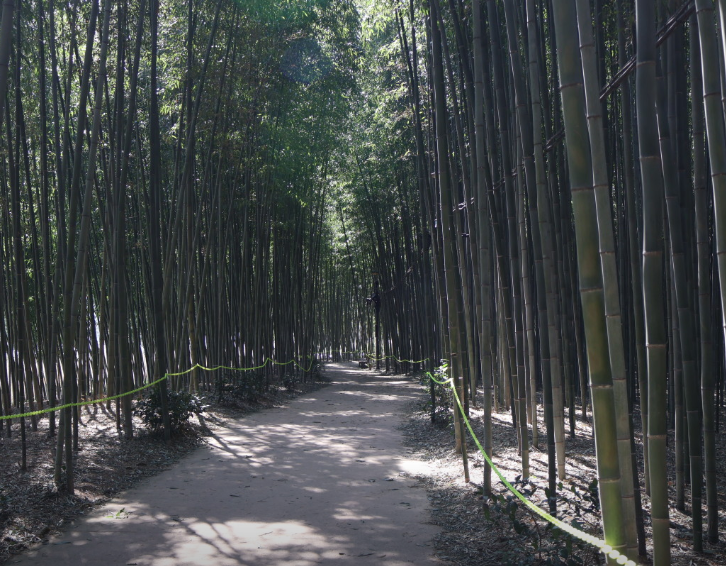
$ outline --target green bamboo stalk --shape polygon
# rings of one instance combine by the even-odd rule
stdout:
[[[609,355],[602,268],[599,254],[600,242],[596,201],[593,187],[592,164],[586,117],[586,104],[578,39],[573,30],[577,29],[577,16],[574,0],[553,2],[553,10],[558,52],[557,60],[561,85],[560,90],[562,103],[575,228],[580,292],[585,330],[592,401],[594,428],[603,526],[606,542],[621,552],[626,552],[626,541],[622,516],[622,505],[615,402],[612,385],[612,373]]]
[[[550,359],[549,372],[553,366],[553,359],[559,356],[552,356],[551,342],[558,332],[557,321],[559,321],[556,296],[554,294],[554,267],[553,263],[551,215],[547,197],[547,185],[543,150],[542,125],[542,108],[540,92],[539,27],[536,17],[534,0],[526,0],[527,20],[530,99],[532,112],[532,131],[539,133],[534,135],[532,140],[535,166],[535,191],[530,191],[530,210],[535,209],[538,217],[531,219],[532,225],[537,225],[540,236],[545,298],[546,312],[539,312],[539,322],[540,328],[547,326],[547,351],[541,350],[541,359],[544,385],[552,378],[544,375],[548,370],[545,366],[548,358]],[[536,407],[536,389],[533,375],[532,396],[531,401],[533,416],[532,422],[533,434],[533,444],[537,446],[536,432],[537,428]],[[542,291],[538,280],[538,290]]]
[[[678,319],[678,339],[680,347],[683,389],[677,388],[676,397],[685,394],[690,462],[692,513],[694,542],[694,551],[702,551],[702,471],[700,431],[699,397],[696,358],[696,331],[693,312],[690,303],[690,286],[687,279],[687,258],[684,244],[685,232],[683,228],[679,179],[676,169],[676,160],[672,153],[671,134],[665,114],[666,104],[666,90],[660,87],[657,100],[658,122],[667,215],[672,279],[674,290],[674,301],[677,311],[673,313]],[[677,420],[677,431],[680,424]]]
[[[3,0],[2,21],[0,29],[0,100],[5,100],[7,92],[9,67],[10,52],[12,43],[12,32],[13,16],[15,8],[15,4],[14,0]],[[4,109],[0,114],[0,128],[4,118],[5,112]]]
[[[507,1],[505,8],[510,59],[515,95],[515,103],[523,156],[524,171],[526,180],[530,230],[534,259],[538,320],[541,330],[538,335],[543,388],[553,390],[553,408],[554,436],[558,475],[560,479],[565,479],[565,459],[564,424],[561,388],[562,377],[558,355],[552,355],[552,344],[556,339],[557,331],[552,277],[553,273],[548,204],[545,195],[546,190],[541,135],[534,137],[533,131],[541,132],[541,108],[539,92],[538,59],[538,39],[533,5],[528,7],[528,28],[529,34],[528,51],[533,60],[529,62],[530,80],[530,94],[532,98],[533,114],[528,113],[527,93],[517,40],[516,17],[513,3]]]
[[[516,203],[517,215],[520,266],[519,267],[521,276],[517,277],[518,285],[514,286],[520,296],[515,296],[515,313],[516,335],[518,367],[517,378],[514,384],[516,393],[514,399],[516,404],[518,436],[520,441],[520,453],[523,478],[528,478],[530,473],[529,458],[529,441],[527,425],[527,412],[526,391],[525,348],[523,327],[523,321],[531,321],[532,317],[530,285],[530,271],[526,224],[524,209],[525,192],[521,165],[517,179],[517,199]],[[521,164],[521,144],[517,143],[517,163]],[[525,328],[530,326],[532,322],[525,322]],[[533,348],[533,332],[530,347]]]
[[[666,346],[665,323],[663,312],[663,204],[664,194],[657,128],[655,101],[656,72],[655,53],[655,6],[650,0],[636,0],[637,47],[636,84],[636,106],[638,122],[638,136],[643,196],[643,288],[646,334],[649,410],[647,428],[650,462],[651,512],[653,531],[654,563],[660,566],[667,566],[670,562],[670,544],[667,477],[662,471],[666,468],[666,438],[667,434],[666,411]]]
[[[639,242],[638,237],[636,191],[632,161],[632,109],[630,83],[627,79],[621,87],[623,155],[622,159],[623,177],[625,188],[625,206],[628,238],[627,247],[628,262],[630,269],[630,302],[633,319],[634,341],[636,372],[640,393],[641,426],[643,430],[643,463],[645,482],[645,492],[649,494],[649,482],[647,438],[645,431],[647,420],[647,394],[646,363],[642,290],[642,267],[638,255]],[[642,501],[638,473],[635,440],[631,438],[631,455],[634,484],[638,533],[639,555],[646,556],[646,548],[644,522],[642,518]],[[622,0],[618,0],[618,63],[621,68],[626,60],[624,27],[625,17]],[[630,405],[632,424],[632,409],[635,403],[634,393]]]
[[[436,11],[435,0],[430,0],[430,8],[432,15],[430,19],[431,31],[432,61],[435,111],[437,160],[438,164],[438,180],[441,202],[441,225],[444,270],[447,293],[449,356],[452,376],[459,395],[463,394],[459,337],[460,325],[458,303],[461,297],[457,292],[456,236],[453,220],[453,205],[449,163],[449,152],[447,134],[446,106],[440,33],[436,19]],[[458,433],[458,447],[461,451],[465,474],[468,482],[468,469],[465,438],[462,428],[462,419],[459,409],[455,407],[456,429]]]
[[[86,271],[86,263],[89,251],[89,241],[94,174],[91,168],[87,173],[84,197],[82,203],[82,212],[78,242],[78,250],[76,262],[68,262],[66,267],[71,273],[66,275],[66,293],[63,336],[64,352],[63,366],[64,372],[64,403],[73,397],[71,377],[74,373],[73,368],[75,361],[75,344],[78,337],[73,322],[77,319],[80,308],[83,281]],[[104,0],[102,32],[99,72],[99,83],[96,89],[89,155],[89,163],[95,163],[100,129],[103,88],[100,86],[105,78],[108,47],[110,13],[111,11],[110,0]],[[70,415],[65,412],[66,470],[66,487],[69,493],[74,493],[73,458],[70,442]],[[77,183],[80,183],[80,171]],[[69,252],[74,247],[69,245]]]
[[[716,485],[716,462],[714,420],[714,399],[715,381],[713,350],[711,339],[712,332],[711,321],[712,312],[711,279],[710,269],[711,259],[709,235],[709,195],[707,190],[704,128],[704,109],[702,96],[703,88],[701,69],[701,55],[697,32],[698,21],[693,14],[690,19],[691,32],[690,37],[691,64],[693,144],[693,175],[695,207],[698,283],[698,313],[700,341],[700,365],[701,401],[703,413],[703,424],[707,514],[707,529],[708,539],[711,544],[718,543],[718,497]]]
[[[511,265],[509,274],[514,281],[513,273],[519,269],[516,258],[518,254],[516,243],[516,223],[514,217],[516,213],[513,201],[515,190],[513,186],[511,150],[509,127],[508,102],[504,93],[504,76],[500,52],[503,43],[500,38],[498,9],[494,0],[487,0],[487,11],[490,32],[489,37],[491,47],[494,84],[495,88],[495,103],[497,110],[497,125],[501,140],[501,165],[503,172],[505,207],[507,215],[507,228],[502,230],[502,241],[507,231],[506,241],[510,248],[510,257]],[[548,484],[550,509],[553,514],[556,510],[557,464],[555,441],[555,430],[553,408],[553,388],[544,386],[543,391],[548,451]],[[514,371],[515,352],[510,343],[510,371]],[[511,341],[512,331],[507,327],[507,338]],[[507,322],[511,321],[510,313],[506,312]],[[509,311],[506,302],[509,300],[505,297],[505,309]],[[502,269],[503,280],[506,272]],[[500,256],[504,250],[498,249]]]
[[[685,427],[686,423],[683,410],[683,392],[684,388],[681,347],[681,343],[678,338],[679,314],[675,297],[672,268],[666,274],[666,291],[668,338],[667,342],[671,347],[668,352],[669,370],[669,381],[668,390],[669,400],[668,427],[674,430],[675,474],[675,485],[676,491],[675,506],[678,511],[685,512],[685,486],[686,482],[685,469]],[[669,257],[670,243],[666,241],[666,253]]]
[[[721,79],[723,86],[723,82],[726,78],[723,73],[723,64],[726,59],[726,0],[717,0],[718,4],[718,28],[720,31],[719,38],[721,41],[721,48],[719,56],[721,63],[722,74]],[[722,105],[723,111],[726,115],[726,90],[722,89]]]
[[[462,351],[462,365],[465,387],[464,408],[468,412],[470,398],[476,406],[475,398],[477,373],[474,352],[474,319],[470,313],[470,309],[472,294],[470,288],[470,272],[473,266],[469,266],[471,255],[466,253],[466,244],[463,226],[463,214],[470,218],[468,207],[470,188],[470,177],[466,162],[465,155],[464,127],[456,90],[454,86],[456,82],[454,76],[446,36],[442,33],[441,40],[445,66],[451,90],[455,131],[461,165],[460,174],[462,190],[461,196],[457,193],[457,203],[462,201],[464,209],[463,213],[459,212],[453,215],[459,268],[457,280],[462,299],[458,304],[460,311],[460,318],[464,323],[460,328],[462,337],[461,342],[466,346]],[[452,175],[453,186],[458,186],[456,160],[452,158],[450,171]],[[445,29],[440,7],[437,6],[438,19],[442,30]],[[474,231],[470,225],[470,242]]]
[[[576,0],[587,114],[587,119],[592,160],[592,174],[597,211],[599,234],[599,247],[602,272],[608,340],[612,378],[611,385],[615,403],[618,450],[623,507],[623,525],[627,542],[627,556],[636,560],[638,552],[631,447],[631,433],[627,380],[622,328],[615,243],[610,196],[610,189],[601,103],[599,99],[600,83],[597,74],[597,64],[589,4],[586,0]]]
[[[480,0],[473,0],[473,41],[474,87],[475,98],[474,103],[477,175],[476,176],[477,230],[479,249],[479,262],[480,278],[482,286],[481,293],[482,309],[480,343],[482,354],[482,394],[483,398],[484,450],[490,457],[492,453],[492,423],[491,419],[493,387],[491,370],[492,366],[491,295],[492,274],[488,271],[491,262],[490,251],[490,232],[487,181],[491,174],[486,175],[486,167],[488,162],[486,157],[484,105],[484,61],[482,31],[483,25],[483,17]],[[487,463],[484,467],[484,495],[491,495],[491,468]]]
[[[713,189],[715,226],[714,233],[718,265],[723,328],[726,337],[726,134],[724,130],[723,111],[720,99],[721,93],[721,79],[719,69],[716,32],[714,25],[713,0],[696,0],[696,7],[700,45],[703,90],[709,157]]]
[[[63,281],[61,290],[63,298],[63,319],[62,330],[65,365],[67,357],[65,354],[74,334],[74,330],[69,320],[74,282],[75,248],[81,177],[81,158],[83,143],[83,131],[87,126],[87,108],[90,80],[90,68],[92,60],[94,39],[98,16],[98,2],[93,2],[88,26],[86,46],[83,63],[83,71],[78,108],[76,150],[74,154],[70,195],[69,215]],[[66,446],[65,455],[66,459],[67,487],[71,493],[73,486],[71,437],[71,411],[69,407],[61,412],[56,447],[54,478],[55,485],[60,485],[64,452],[64,441]],[[70,370],[74,360],[68,360],[69,372],[64,371],[62,392],[64,404],[70,402],[73,396],[72,374]],[[70,144],[66,136],[65,149]]]

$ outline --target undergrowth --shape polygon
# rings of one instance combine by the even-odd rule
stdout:
[[[168,391],[167,396],[171,433],[173,435],[180,433],[186,426],[190,417],[194,414],[200,414],[203,410],[202,403],[197,396],[185,391]],[[160,433],[163,429],[163,422],[160,387],[155,387],[148,389],[146,395],[135,403],[134,414],[139,416],[147,428],[153,433]]]
[[[564,532],[549,522],[542,523],[541,519],[518,499],[514,494],[508,492],[504,494],[494,494],[490,496],[482,496],[485,518],[491,522],[498,523],[507,522],[519,536],[523,546],[531,550],[515,558],[507,555],[501,556],[505,566],[588,566],[601,563],[599,552],[588,544]],[[583,511],[599,513],[599,498],[597,480],[593,480],[586,491],[582,491],[573,486],[567,498],[557,496],[557,506],[560,511],[567,509],[567,513],[580,517]],[[539,488],[532,482],[519,476],[511,484],[529,500]],[[569,522],[573,527],[587,531],[586,525],[582,522],[575,519]],[[550,501],[549,490],[545,487],[545,493]],[[561,482],[559,488],[561,493],[563,487]]]

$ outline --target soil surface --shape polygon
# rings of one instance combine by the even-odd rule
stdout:
[[[426,466],[414,477],[426,486],[431,503],[432,521],[443,529],[434,539],[437,556],[459,566],[591,565],[604,563],[603,556],[587,545],[564,536],[511,497],[506,487],[492,474],[492,497],[483,498],[482,491],[484,461],[471,439],[467,440],[470,482],[464,482],[462,457],[454,451],[454,429],[450,411],[437,410],[436,423],[431,423],[429,401],[424,398],[409,405],[404,430],[407,445],[414,456],[425,460]],[[567,477],[558,487],[558,517],[569,523],[576,521],[585,532],[602,538],[600,509],[591,487],[597,476],[590,412],[584,422],[581,417],[581,408],[577,405],[574,435],[570,435],[567,419],[566,460]],[[726,436],[722,433],[716,436],[717,466],[717,489],[719,501],[719,544],[708,544],[704,535],[704,552],[693,552],[692,521],[690,509],[690,485],[685,488],[686,509],[682,511],[675,510],[675,462],[673,450],[669,450],[668,475],[669,482],[672,565],[677,566],[726,566]],[[502,407],[493,413],[494,462],[513,484],[522,474],[516,431],[512,425],[512,413]],[[526,485],[514,483],[521,490],[527,490],[529,499],[547,511],[547,457],[542,404],[538,408],[539,448],[532,446],[530,433],[530,480]],[[479,438],[483,438],[482,409],[471,407],[473,429]],[[643,502],[646,539],[651,542],[650,500],[644,495]],[[635,416],[636,444],[642,446],[640,438],[641,423],[637,412]],[[652,564],[652,548],[649,544],[647,551],[650,558],[640,561],[644,564]],[[638,451],[638,462],[642,482],[642,451]],[[706,530],[705,487],[703,521]],[[671,448],[675,440],[671,432],[668,441]],[[722,410],[721,423],[726,416]]]
[[[99,405],[83,411],[76,468],[77,494],[71,497],[52,487],[53,439],[47,439],[47,420],[40,421],[37,432],[28,431],[28,470],[21,473],[18,425],[13,425],[13,438],[2,438],[0,468],[0,561],[15,564],[232,564],[333,564],[353,562],[377,564],[434,563],[433,551],[440,562],[468,566],[571,564],[603,564],[602,557],[586,546],[572,543],[519,506],[500,501],[507,489],[495,478],[492,485],[498,498],[481,496],[482,460],[469,440],[470,483],[463,480],[461,457],[455,453],[451,412],[441,408],[433,425],[424,388],[412,377],[386,376],[348,364],[328,364],[325,374],[333,385],[308,384],[291,391],[277,389],[253,402],[207,406],[202,417],[169,445],[137,426],[137,436],[132,442],[120,441],[113,412]],[[568,477],[558,491],[560,516],[578,521],[585,531],[600,536],[600,515],[590,486],[596,474],[590,422],[581,420],[578,407],[575,436],[567,439]],[[678,566],[726,566],[726,544],[706,545],[704,554],[691,551],[691,516],[670,507],[673,563]],[[522,472],[510,413],[503,409],[493,415],[495,461],[511,481]],[[531,447],[532,482],[517,486],[530,491],[532,500],[545,508],[547,459],[543,437],[538,448]],[[726,436],[717,435],[721,541],[726,541]],[[480,410],[472,408],[473,425],[481,437]],[[647,496],[644,500],[646,532],[650,531]],[[670,459],[668,474],[673,481],[676,464]],[[544,431],[540,409],[539,430]]]
[[[7,437],[7,426],[0,438],[0,565],[35,544],[47,544],[51,535],[56,535],[75,520],[106,501],[112,496],[168,469],[186,455],[204,443],[217,422],[238,418],[263,409],[282,405],[302,394],[327,386],[327,381],[289,382],[289,388],[272,387],[266,392],[242,397],[231,392],[225,393],[221,401],[216,395],[201,393],[201,401],[206,405],[203,414],[191,420],[167,445],[158,434],[151,434],[138,417],[134,417],[134,439],[130,442],[121,439],[122,431],[117,425],[115,404],[98,404],[82,408],[78,432],[79,448],[75,456],[75,474],[76,494],[72,496],[55,488],[53,478],[53,461],[56,439],[48,436],[48,417],[37,420],[37,431],[31,430],[31,422],[27,420],[27,470],[21,470],[20,423],[13,419],[12,436]]]
[[[410,378],[380,375],[360,370],[353,364],[331,364],[325,371],[331,385],[286,404],[240,418],[215,419],[207,424],[210,432],[205,445],[163,472],[118,495],[68,527],[60,536],[51,537],[9,563],[39,566],[118,564],[125,565],[255,565],[370,564],[394,566],[436,564],[431,541],[439,529],[430,524],[426,493],[417,482],[406,477],[420,473],[421,462],[407,456],[399,426],[403,408],[422,394],[420,387]]]

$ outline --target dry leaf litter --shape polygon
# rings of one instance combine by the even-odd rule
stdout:
[[[227,420],[257,410],[275,406],[326,383],[308,383],[290,391],[279,389],[252,402],[227,402],[207,406],[203,415],[167,445],[159,436],[146,433],[138,416],[134,418],[135,439],[125,442],[116,426],[115,408],[99,404],[83,408],[75,464],[76,494],[71,496],[53,485],[53,457],[56,439],[48,436],[48,417],[39,419],[37,431],[32,431],[27,420],[27,471],[20,471],[20,425],[14,420],[11,438],[6,437],[7,427],[0,438],[0,533],[0,564],[34,544],[42,543],[94,507],[144,478],[161,473],[198,446]],[[464,483],[460,456],[454,452],[454,436],[451,415],[439,415],[437,424],[432,424],[422,388],[422,400],[408,407],[402,425],[409,457],[426,462],[426,472],[414,476],[427,490],[431,506],[431,521],[443,529],[434,542],[438,558],[460,566],[553,564],[565,543],[559,538],[553,542],[545,524],[519,505],[515,517],[530,533],[524,537],[516,532],[512,521],[481,494],[483,460],[471,440],[467,440],[471,481]],[[590,422],[581,422],[579,408],[575,438],[567,437],[567,478],[559,491],[561,515],[568,521],[576,517],[589,533],[601,536],[599,515],[583,506],[580,494],[586,493],[597,472]],[[670,507],[673,562],[675,566],[726,566],[726,541],[713,546],[704,541],[705,553],[691,551],[691,517]],[[493,415],[493,440],[496,463],[510,481],[521,475],[521,460],[517,453],[517,440],[510,413],[502,409]],[[531,500],[546,509],[547,462],[541,406],[538,421],[540,436],[539,448],[530,448],[531,485],[537,486]],[[726,540],[726,440],[723,434],[717,436],[720,541]],[[589,549],[572,548],[572,555],[583,565],[604,563],[600,555]],[[476,434],[483,438],[482,411],[472,407],[471,414]],[[675,463],[670,450],[669,473],[671,497],[675,501]],[[646,532],[650,537],[649,500],[643,497]],[[493,492],[506,495],[507,489],[494,477]],[[641,427],[636,414],[636,431]]]
[[[52,536],[119,492],[133,486],[141,480],[164,471],[200,445],[217,429],[225,426],[225,421],[258,410],[281,405],[299,395],[327,385],[323,382],[296,383],[293,390],[275,388],[251,402],[226,397],[221,405],[211,396],[201,396],[205,409],[202,414],[189,420],[189,424],[167,444],[159,435],[149,434],[139,417],[134,417],[134,437],[130,442],[122,439],[123,431],[116,427],[116,405],[95,404],[81,409],[79,431],[79,451],[75,453],[75,495],[55,487],[53,480],[56,437],[49,437],[47,415],[37,421],[37,431],[32,431],[30,419],[26,419],[27,470],[21,471],[20,425],[18,419],[13,420],[11,437],[7,438],[7,427],[3,428],[0,442],[0,565],[35,544],[47,543]]]
[[[483,498],[482,489],[484,460],[469,437],[467,443],[471,482],[464,482],[461,455],[456,453],[452,413],[438,414],[436,425],[431,423],[429,402],[427,398],[409,406],[402,426],[410,456],[427,462],[426,473],[413,476],[426,487],[431,505],[431,521],[443,529],[435,541],[437,557],[460,566],[487,566],[566,564],[569,557],[576,564],[604,564],[604,557],[586,545],[574,545],[568,557],[564,536],[553,539],[545,521],[517,504],[516,520],[530,532],[527,536],[518,533],[508,515],[493,508],[493,498]],[[566,414],[567,439],[566,478],[558,490],[558,517],[570,523],[574,518],[589,533],[602,538],[599,511],[594,512],[583,498],[597,473],[590,412],[586,423],[581,420],[581,407],[577,407],[575,437],[571,438]],[[677,566],[726,566],[726,435],[717,435],[719,514],[719,544],[711,545],[704,539],[704,553],[692,551],[692,521],[690,515],[675,509],[675,463],[672,448],[674,439],[672,433],[669,438],[669,475],[672,565]],[[511,483],[523,473],[510,411],[501,408],[493,413],[494,462]],[[530,430],[530,489],[537,486],[530,499],[547,511],[547,457],[543,410],[540,403],[538,419],[539,448],[532,447]],[[470,411],[473,428],[479,439],[483,439],[482,410],[473,406]],[[646,537],[650,541],[652,536],[649,517],[650,506],[649,497],[643,496]],[[492,473],[492,492],[506,496],[508,489]],[[687,513],[690,513],[690,487],[686,486]],[[642,451],[637,454],[643,484]],[[635,430],[640,431],[640,419],[635,414]],[[704,532],[706,527],[704,486]],[[635,443],[640,447],[640,436],[638,432]],[[648,546],[648,553],[652,560],[652,547]],[[721,424],[725,423],[722,409]],[[650,558],[642,563],[652,564]]]

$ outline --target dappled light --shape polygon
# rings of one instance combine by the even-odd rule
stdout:
[[[416,382],[399,376],[393,379],[341,365],[331,365],[326,371],[333,384],[293,402],[216,426],[206,448],[185,459],[181,464],[114,500],[65,535],[34,552],[22,564],[97,564],[115,555],[129,563],[158,566],[196,564],[302,565],[351,562],[389,565],[426,564],[431,551],[430,541],[436,530],[427,525],[425,494],[406,478],[421,465],[406,457],[398,430],[403,406],[421,394]]]
[[[726,0],[39,0],[2,0],[0,18],[0,563],[39,545],[34,556],[76,564],[194,564],[424,563],[431,558],[425,500],[408,480],[428,481],[426,468],[399,445],[401,406],[415,406],[416,438],[459,471],[443,488],[432,478],[440,525],[436,558],[463,566],[504,566],[515,549],[517,566],[578,565],[726,566],[724,421],[726,383]],[[500,512],[493,548],[466,534]],[[91,510],[115,496],[105,517]],[[469,440],[470,415],[482,446]],[[497,477],[509,491],[494,496]],[[120,551],[114,538],[129,535]]]

